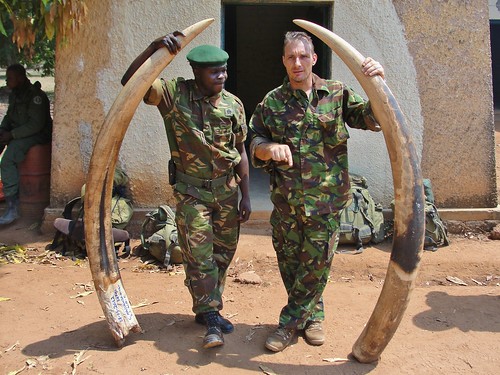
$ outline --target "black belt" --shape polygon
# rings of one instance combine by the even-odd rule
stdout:
[[[188,175],[179,171],[176,171],[176,182],[183,182],[190,185],[201,188],[210,189],[226,184],[228,177],[233,173],[213,179],[203,179]]]

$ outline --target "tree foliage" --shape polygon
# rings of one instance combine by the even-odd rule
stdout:
[[[41,35],[37,35],[34,46],[33,53],[31,56],[25,54],[23,50],[20,51],[14,43],[12,43],[10,37],[4,35],[0,35],[0,45],[2,46],[0,49],[0,67],[6,67],[14,63],[19,63],[30,69],[35,69],[41,72],[42,76],[50,76],[54,74],[55,62],[55,39],[49,40]],[[9,21],[4,24],[7,35],[12,35],[13,24]],[[42,34],[42,31],[38,31],[37,34]]]
[[[4,40],[10,38],[11,44],[16,47],[18,53],[17,60],[23,60],[38,64],[44,62],[39,60],[43,60],[44,55],[49,58],[52,54],[52,70],[53,68],[53,57],[54,39],[57,39],[58,43],[65,43],[68,39],[79,27],[86,17],[87,7],[84,0],[0,0],[0,34],[0,38]],[[48,66],[50,70],[50,61]]]

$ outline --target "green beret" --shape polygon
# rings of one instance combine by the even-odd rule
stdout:
[[[211,45],[202,45],[192,49],[187,55],[187,58],[191,65],[206,66],[220,66],[225,65],[229,57],[228,53],[218,47]]]

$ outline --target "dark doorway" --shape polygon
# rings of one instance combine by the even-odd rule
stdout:
[[[493,93],[494,105],[495,109],[500,109],[500,20],[490,20],[490,29],[491,49],[492,69],[493,89]]]
[[[270,1],[264,5],[262,1],[251,4],[246,0],[244,4],[229,0],[223,3],[223,47],[229,53],[227,90],[236,95],[244,102],[248,122],[257,105],[268,91],[278,86],[282,83],[286,73],[282,63],[282,45],[285,32],[295,30],[305,31],[294,24],[292,19],[304,19],[323,26],[332,30],[332,3],[325,2],[321,4],[303,2],[299,5],[287,3],[274,4]],[[269,211],[273,208],[269,198],[269,177],[264,171],[250,168],[250,193],[252,202],[253,218],[260,211]],[[316,52],[318,56],[318,62],[314,68],[314,72],[324,78],[331,78],[331,50],[317,38],[313,37]],[[247,139],[247,147],[250,142],[250,135]]]
[[[293,19],[304,19],[321,25],[331,30],[332,5],[318,4],[304,5],[282,4],[262,5],[262,3],[240,5],[227,2],[223,7],[224,17],[223,35],[225,50],[229,53],[227,90],[236,95],[244,102],[248,117],[252,113],[256,106],[267,92],[281,84],[285,75],[285,71],[281,60],[283,38],[286,31],[297,30],[306,31],[292,23]],[[324,78],[330,78],[331,70],[331,50],[314,36],[313,39],[318,59],[314,72]]]

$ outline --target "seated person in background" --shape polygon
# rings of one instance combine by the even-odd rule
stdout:
[[[18,167],[31,147],[37,144],[43,144],[51,142],[52,126],[52,119],[50,113],[50,105],[48,97],[42,89],[39,81],[32,84],[27,77],[25,68],[19,64],[13,64],[8,67],[6,73],[6,81],[8,88],[12,90],[9,96],[9,103],[7,112],[0,124],[0,154],[4,151],[0,164],[0,170],[4,194],[8,205],[7,210],[0,218],[0,225],[10,224],[19,217],[18,209],[19,177]]]

